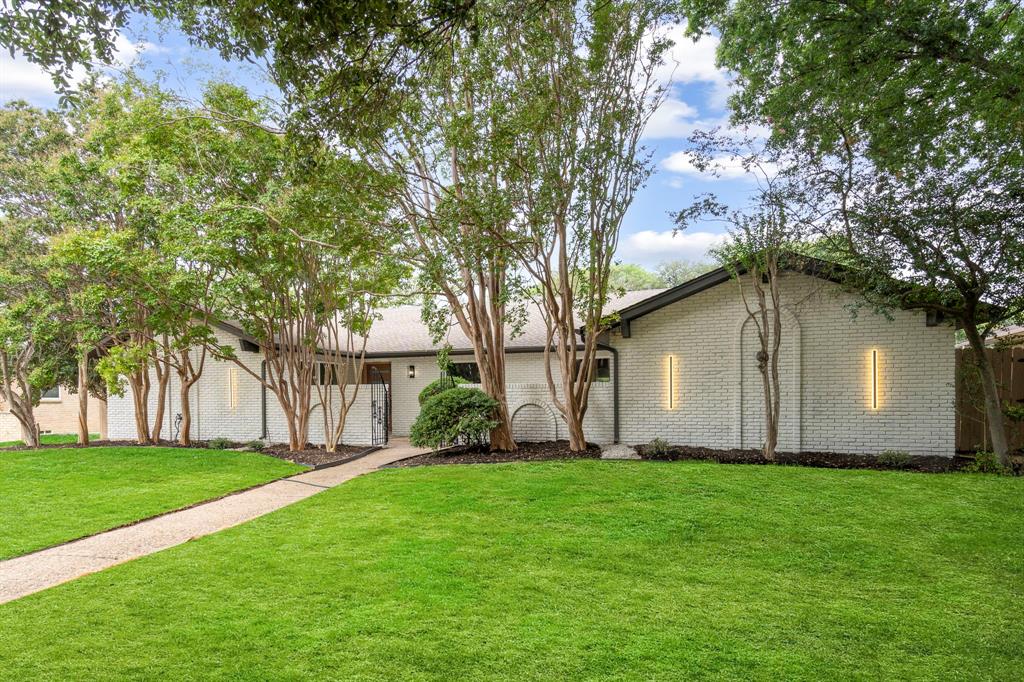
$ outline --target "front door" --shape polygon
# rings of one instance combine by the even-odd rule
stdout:
[[[361,384],[367,385],[371,392],[371,432],[373,445],[382,445],[388,442],[392,426],[391,411],[391,363],[364,363]]]

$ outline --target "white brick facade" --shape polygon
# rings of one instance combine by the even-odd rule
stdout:
[[[786,273],[782,286],[785,334],[782,361],[783,402],[779,449],[868,453],[891,449],[920,454],[951,456],[954,452],[954,330],[948,325],[927,328],[923,312],[893,311],[893,321],[864,308],[853,318],[848,306],[856,301],[833,284],[804,274]],[[730,281],[679,301],[632,321],[630,339],[615,330],[610,343],[620,350],[621,441],[634,444],[645,443],[658,436],[677,444],[713,447],[760,447],[763,425],[760,377],[756,364],[756,331],[747,319],[735,282]],[[877,350],[878,409],[872,409],[871,350]],[[668,405],[668,358],[672,356],[675,393],[671,410]]]
[[[262,389],[259,381],[233,363],[208,359],[201,378],[190,391],[192,414],[192,437],[198,441],[224,437],[238,442],[259,439],[262,433]],[[554,433],[559,439],[568,437],[563,419],[555,417],[556,412],[549,398],[541,353],[508,353],[507,358],[508,397],[510,411],[516,414],[514,427],[524,440],[546,440]],[[435,356],[409,356],[372,362],[391,362],[392,434],[398,436],[408,436],[412,424],[419,412],[418,395],[427,384],[440,376]],[[612,441],[612,392],[610,382],[593,386],[586,424],[589,439],[601,442]],[[348,416],[342,442],[359,445],[371,443],[370,401],[372,397],[370,387],[363,385]],[[112,396],[109,401],[109,426],[111,439],[132,439],[136,436],[131,396],[127,392],[124,397]],[[287,442],[287,426],[275,395],[269,389],[266,393],[268,441]],[[173,375],[169,383],[161,437],[173,437],[175,415],[180,413],[179,383]],[[238,350],[238,341],[227,332],[217,331],[219,343],[234,345],[239,358],[256,374],[260,374],[261,354]],[[321,408],[315,407],[310,420],[310,442],[324,442]],[[153,376],[149,405],[151,420],[156,408],[156,382]],[[473,362],[473,355],[453,355],[452,362]],[[537,421],[531,410],[548,412],[549,419]],[[415,379],[408,376],[409,365],[417,367]]]
[[[923,312],[894,311],[892,320],[865,309],[852,317],[849,306],[856,301],[834,284],[804,274],[786,273],[782,285],[784,336],[781,369],[783,387],[779,450],[875,453],[888,449],[951,457],[954,451],[954,331],[948,324],[927,328]],[[762,389],[756,361],[757,333],[747,318],[735,282],[728,281],[633,320],[629,339],[614,329],[608,342],[619,351],[620,441],[638,445],[659,436],[677,445],[759,448],[763,431]],[[260,382],[227,362],[208,361],[203,377],[192,390],[194,438],[206,440],[217,436],[243,441],[259,438],[262,431]],[[567,437],[565,425],[549,399],[541,352],[514,352],[507,355],[507,394],[515,438],[524,441]],[[434,356],[374,357],[372,362],[391,362],[392,434],[406,437],[419,411],[418,392],[440,375]],[[614,386],[609,382],[594,384],[586,422],[587,438],[605,444],[614,440]],[[349,415],[343,442],[362,445],[370,441],[370,389],[364,385]],[[109,399],[110,438],[134,438],[131,397]],[[267,426],[271,442],[287,441],[287,430],[275,396],[267,390]],[[172,377],[163,436],[172,436],[174,415],[179,412],[177,380]],[[317,409],[311,419],[311,441],[322,442],[322,421]],[[877,354],[877,410],[872,407],[872,350]],[[260,354],[238,351],[248,366],[259,374]],[[454,362],[472,362],[472,355],[451,355]],[[671,360],[673,396],[669,406],[669,364]],[[219,331],[222,342],[238,344],[230,335]],[[415,377],[409,378],[409,365],[415,366]]]

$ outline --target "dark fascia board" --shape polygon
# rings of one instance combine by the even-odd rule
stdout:
[[[366,351],[364,358],[369,359],[383,359],[413,357],[433,357],[437,355],[438,349],[422,349],[418,350],[388,351]],[[245,341],[258,345],[256,339],[237,326],[228,323],[216,321],[211,324],[216,327]],[[505,352],[509,354],[530,353],[544,353],[544,346],[519,346],[506,348]],[[448,352],[452,355],[472,355],[475,351],[471,348],[453,348]],[[583,346],[578,344],[577,349],[582,350]]]
[[[674,303],[729,281],[732,277],[732,273],[724,267],[719,267],[682,284],[664,291],[628,307],[618,311],[618,319],[612,326],[621,326],[625,337],[629,338],[631,321],[646,315]],[[803,273],[838,283],[844,270],[842,266],[808,256],[795,256],[782,269]],[[737,268],[736,273],[743,274],[747,271],[743,268]]]

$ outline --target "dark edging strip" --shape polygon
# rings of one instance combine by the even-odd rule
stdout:
[[[352,456],[328,463],[314,466],[310,469],[313,471],[317,471],[345,464],[362,458],[376,451],[380,450],[384,446],[372,446]]]

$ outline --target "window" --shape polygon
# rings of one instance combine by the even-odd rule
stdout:
[[[592,376],[594,382],[609,382],[611,378],[610,365],[610,358],[596,358],[594,370]],[[577,377],[579,377],[582,364],[582,360],[576,360],[576,369]]]
[[[450,364],[450,375],[464,379],[470,383],[478,384],[481,383],[481,379],[478,366],[475,362],[458,362]]]
[[[329,385],[336,386],[339,384],[338,379],[337,370],[331,363],[318,363],[318,368],[316,380],[318,385],[325,386]]]
[[[46,400],[54,400],[52,401],[60,400],[60,391],[59,386],[55,386],[42,392],[41,399]]]

